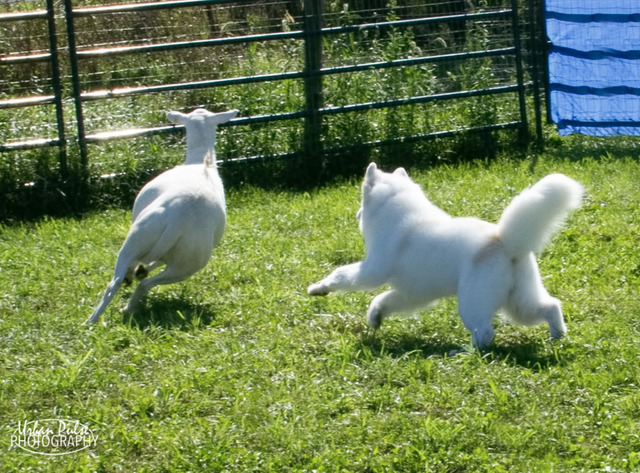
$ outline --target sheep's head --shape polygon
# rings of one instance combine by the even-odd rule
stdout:
[[[209,159],[215,160],[215,149],[217,126],[232,119],[238,114],[238,110],[234,110],[218,113],[213,113],[201,108],[199,108],[187,114],[176,111],[167,113],[167,117],[173,124],[184,126],[186,131],[187,149],[187,153],[186,164],[193,164],[203,162],[205,158],[209,155]]]

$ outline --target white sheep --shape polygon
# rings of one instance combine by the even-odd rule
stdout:
[[[114,275],[100,303],[84,324],[96,323],[122,284],[131,283],[134,277],[141,280],[124,310],[131,313],[150,289],[158,285],[183,281],[204,267],[209,260],[213,249],[222,237],[226,221],[226,211],[223,185],[217,170],[215,148],[217,126],[230,120],[238,114],[237,110],[214,114],[204,109],[197,109],[190,113],[170,112],[166,115],[172,123],[184,125],[186,131],[187,151],[185,163],[166,171],[145,185],[135,199],[132,216],[132,225],[118,255]],[[145,280],[146,275],[161,265],[166,265],[163,271]]]

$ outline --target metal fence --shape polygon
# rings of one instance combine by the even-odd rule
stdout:
[[[40,44],[46,44],[46,50],[24,51],[9,51],[0,58],[0,71],[5,71],[10,68],[24,67],[37,70],[34,65],[44,63],[48,65],[49,71],[44,73],[45,81],[49,82],[48,93],[44,93],[40,84],[36,83],[31,84],[29,96],[6,98],[12,94],[6,81],[0,78],[0,84],[9,89],[0,94],[0,110],[5,109],[53,105],[55,110],[57,137],[53,138],[37,138],[29,140],[17,140],[11,143],[0,143],[0,151],[8,151],[50,146],[60,146],[60,162],[62,171],[66,170],[66,141],[62,102],[63,96],[61,85],[56,28],[55,10],[53,0],[47,0],[46,9],[25,12],[7,13],[0,14],[0,26],[3,31],[17,31],[20,35],[22,30],[18,25],[32,23],[36,23],[41,30],[47,32]]]
[[[523,55],[535,56],[534,47],[522,48],[522,24],[531,40],[535,34],[532,2],[524,19],[519,16],[526,5],[515,0],[474,2],[467,0],[344,0],[182,0],[97,6],[66,0],[61,11],[56,11],[53,0],[46,0],[46,8],[32,11],[33,3],[0,3],[5,10],[23,7],[32,10],[0,12],[0,152],[12,152],[41,147],[59,147],[59,172],[66,173],[68,147],[78,148],[80,167],[86,170],[93,164],[93,144],[176,131],[159,114],[149,111],[161,103],[164,110],[205,106],[212,109],[239,108],[242,115],[227,124],[238,144],[225,146],[220,154],[224,164],[304,155],[310,167],[319,166],[322,156],[351,149],[415,142],[471,131],[515,130],[527,134],[527,91],[532,82],[539,126],[538,72],[524,70]],[[399,111],[411,109],[410,118],[400,119]],[[262,133],[266,138],[249,140],[247,136]],[[115,101],[125,101],[125,107],[106,105]],[[271,136],[279,145],[265,145]],[[276,128],[288,129],[284,137]],[[458,110],[443,116],[442,110]],[[40,116],[36,125],[29,117]],[[109,172],[107,164],[99,172]]]

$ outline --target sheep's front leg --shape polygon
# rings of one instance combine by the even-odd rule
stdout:
[[[359,262],[352,264],[340,267],[335,270],[327,277],[315,284],[311,284],[308,288],[308,294],[315,296],[323,296],[336,291],[356,291],[373,290],[386,282],[386,275],[374,267],[364,262]]]

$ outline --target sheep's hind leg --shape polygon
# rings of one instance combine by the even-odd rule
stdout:
[[[129,286],[133,282],[135,275],[134,269],[132,268],[127,271],[127,272],[124,277],[123,282],[125,286]]]
[[[148,276],[149,272],[148,268],[146,267],[142,264],[141,264],[137,266],[135,270],[134,275],[137,280],[141,280],[146,278]]]
[[[133,293],[125,309],[125,312],[130,313],[135,311],[142,299],[150,289],[158,285],[163,285],[170,284],[182,281],[186,279],[194,273],[194,271],[186,271],[182,268],[178,268],[174,266],[167,266],[162,272],[150,278],[141,280],[135,291]]]
[[[95,324],[99,320],[102,314],[105,310],[117,292],[124,281],[123,277],[114,277],[109,284],[105,293],[99,305],[95,309],[91,315],[82,325],[86,325]]]
[[[147,276],[159,266],[164,263],[160,261],[155,261],[145,266],[146,265],[142,264],[142,263],[138,265],[132,275],[139,281],[146,278]]]

